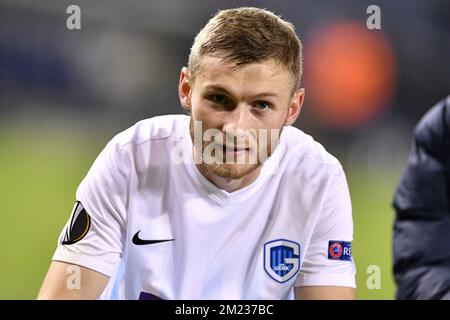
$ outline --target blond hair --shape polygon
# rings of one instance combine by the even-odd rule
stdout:
[[[221,10],[214,15],[197,35],[191,48],[188,65],[193,82],[201,67],[201,58],[207,55],[219,57],[226,62],[233,62],[237,68],[252,63],[261,62],[272,59],[280,66],[289,71],[293,79],[294,89],[299,89],[302,72],[302,45],[300,40],[297,36],[293,24],[282,19],[273,13],[264,9],[247,7]]]

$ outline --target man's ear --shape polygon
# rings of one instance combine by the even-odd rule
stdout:
[[[190,82],[191,76],[190,70],[186,67],[181,68],[179,83],[178,87],[178,91],[180,102],[183,108],[184,109],[188,112],[190,112],[191,108],[191,94],[192,90]]]
[[[300,88],[294,92],[294,94],[291,100],[290,105],[288,111],[288,115],[285,124],[286,126],[291,125],[293,124],[298,117],[301,111],[303,104],[305,95],[305,91],[304,88]]]

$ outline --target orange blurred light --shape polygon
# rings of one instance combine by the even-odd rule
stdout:
[[[395,80],[395,61],[391,46],[381,31],[368,30],[365,26],[352,22],[344,22],[321,28],[313,32],[305,44],[305,78],[306,98],[311,106],[311,112],[328,126],[344,128],[354,128],[365,124],[374,118],[386,108],[394,92]]]

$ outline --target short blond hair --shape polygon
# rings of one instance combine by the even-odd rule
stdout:
[[[295,31],[293,24],[284,20],[270,11],[264,9],[248,7],[244,7],[218,11],[196,36],[190,52],[188,66],[193,82],[200,69],[202,57],[208,55],[222,58],[222,61],[235,63],[236,68],[252,63],[261,62],[272,59],[292,75],[295,90],[299,88],[302,72],[302,44]]]

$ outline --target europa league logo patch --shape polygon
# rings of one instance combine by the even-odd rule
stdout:
[[[64,239],[62,242],[63,245],[70,245],[75,243],[83,239],[89,230],[91,222],[90,217],[82,205],[78,200],[75,204],[72,215],[69,227],[67,227]]]

